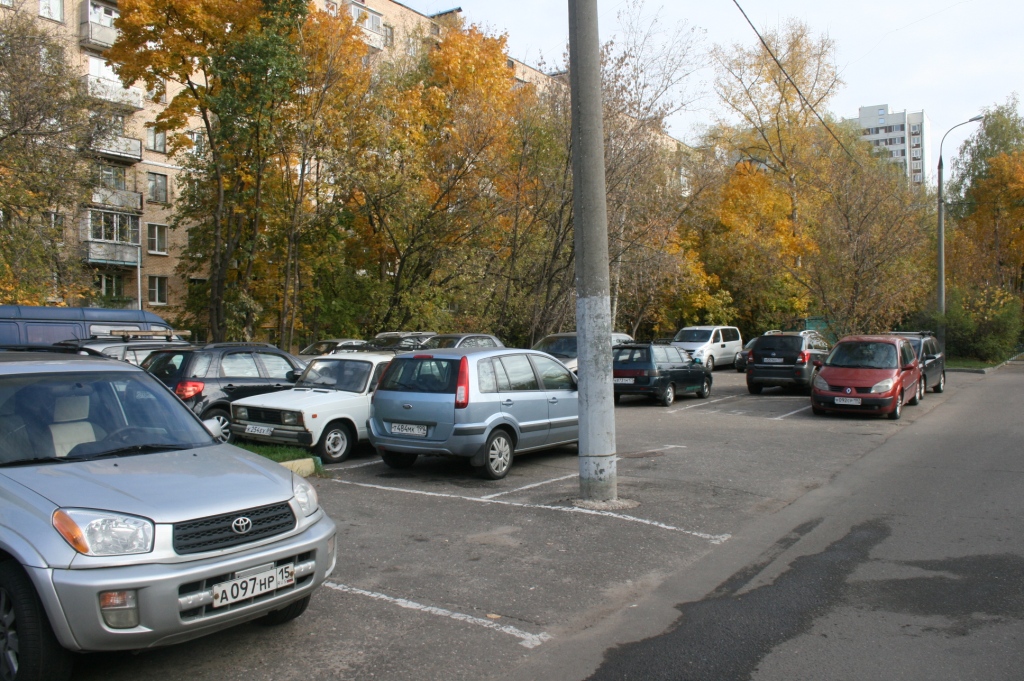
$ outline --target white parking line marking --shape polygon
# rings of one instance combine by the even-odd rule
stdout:
[[[355,464],[347,466],[338,466],[333,468],[329,468],[329,470],[346,470],[364,467],[367,466],[382,464],[384,460],[378,459],[378,460]]]
[[[797,413],[811,409],[812,407],[809,405],[788,413],[778,417],[767,417],[771,420],[781,420],[787,417]]]
[[[532,634],[509,625],[499,625],[493,621],[464,614],[433,606],[428,606],[411,601],[328,581],[324,581],[323,585],[337,591],[365,596],[397,605],[402,607],[477,625],[522,639],[519,644],[527,648],[534,648],[551,639],[548,633]]]
[[[484,496],[480,499],[492,499],[501,496],[533,488],[551,483],[578,477],[578,473],[571,474],[556,478],[535,483],[518,488]]]
[[[685,410],[704,406],[726,400],[733,399],[739,396],[733,395],[734,396],[729,396],[715,400],[703,402],[678,409],[676,409],[666,412],[670,414]]]
[[[731,538],[730,534],[715,535],[689,530],[642,518],[613,512],[588,509],[572,506],[567,507],[513,502],[503,500],[472,497],[443,493],[384,486],[332,478],[335,483],[358,486],[367,488],[428,496],[502,505],[520,508],[549,510],[609,517],[650,526],[681,533],[707,540],[713,544],[720,544]]]

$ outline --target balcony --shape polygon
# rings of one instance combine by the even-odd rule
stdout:
[[[93,241],[86,241],[87,250],[86,255],[87,262],[91,264],[99,264],[123,266],[130,266],[134,267],[138,265],[139,247],[135,244],[115,242]]]
[[[138,192],[100,187],[94,187],[92,195],[92,203],[104,206],[125,209],[138,212],[142,212],[142,194]]]
[[[364,41],[374,50],[379,51],[384,50],[386,43],[382,21],[383,15],[358,1],[352,0],[348,4],[348,8],[351,13],[354,22],[361,27]]]
[[[90,11],[94,3],[87,1],[80,3],[80,23],[79,40],[82,47],[98,49],[106,49],[112,46],[116,40],[119,32],[111,26],[106,26],[91,20],[98,17],[90,17]],[[111,20],[117,15],[114,14],[103,18]]]
[[[84,75],[83,80],[90,96],[129,108],[137,110],[144,109],[145,93],[142,89],[135,87],[124,88],[119,81],[110,80],[91,75]]]
[[[99,140],[94,143],[93,150],[103,157],[121,161],[139,162],[142,158],[142,142],[140,139],[121,136],[111,136],[110,138]]]

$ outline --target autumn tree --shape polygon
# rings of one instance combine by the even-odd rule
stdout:
[[[94,178],[92,148],[109,133],[113,127],[107,111],[90,97],[77,71],[69,61],[67,41],[46,23],[35,20],[34,11],[0,11],[0,303],[41,304],[87,297],[91,286],[90,275],[75,244],[80,205],[88,200]]]

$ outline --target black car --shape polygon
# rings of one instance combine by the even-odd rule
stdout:
[[[746,381],[749,394],[760,394],[765,386],[795,387],[810,391],[815,370],[814,361],[825,361],[830,349],[828,342],[818,334],[813,331],[775,333],[758,337],[749,352],[747,360]]]
[[[616,404],[622,394],[648,395],[666,406],[671,405],[678,393],[694,392],[700,399],[710,396],[713,376],[706,366],[692,360],[688,353],[673,346],[653,343],[616,345],[613,349],[613,379],[614,397]]]
[[[244,397],[291,388],[304,365],[288,353],[268,344],[250,343],[216,343],[203,346],[155,351],[143,362],[142,367],[163,382],[203,420],[214,419],[222,426],[225,441],[230,441],[230,402]]]
[[[945,355],[934,333],[930,331],[919,331],[915,332],[899,331],[890,334],[907,338],[915,351],[919,360],[925,384],[925,390],[930,389],[937,393],[943,393],[946,379],[945,374]]]
[[[743,373],[746,371],[747,359],[750,350],[753,346],[757,339],[758,338],[754,338],[749,340],[741,351],[737,353],[734,362],[734,366],[737,372]]]

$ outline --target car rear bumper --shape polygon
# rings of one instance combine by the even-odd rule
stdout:
[[[369,431],[369,440],[376,449],[399,453],[435,454],[465,458],[470,458],[479,452],[486,443],[487,430],[484,426],[468,425],[456,425],[452,435],[445,440],[433,440],[413,439],[409,437],[398,437],[383,433],[373,419],[368,421]]]
[[[336,527],[331,519],[324,515],[320,520],[297,535],[252,549],[184,563],[134,565],[80,570],[28,568],[46,607],[59,641],[66,648],[77,651],[105,651],[138,649],[179,643],[257,618],[307,596],[326,579],[334,567],[336,559]],[[291,563],[296,571],[294,584],[242,601],[213,609],[211,586],[232,579],[236,572],[271,564],[280,565]],[[128,629],[113,629],[105,624],[99,606],[99,594],[105,590],[137,590],[139,625]]]
[[[814,371],[813,364],[802,367],[793,366],[765,369],[755,367],[747,369],[747,383],[771,386],[798,386],[805,387],[810,385]]]

